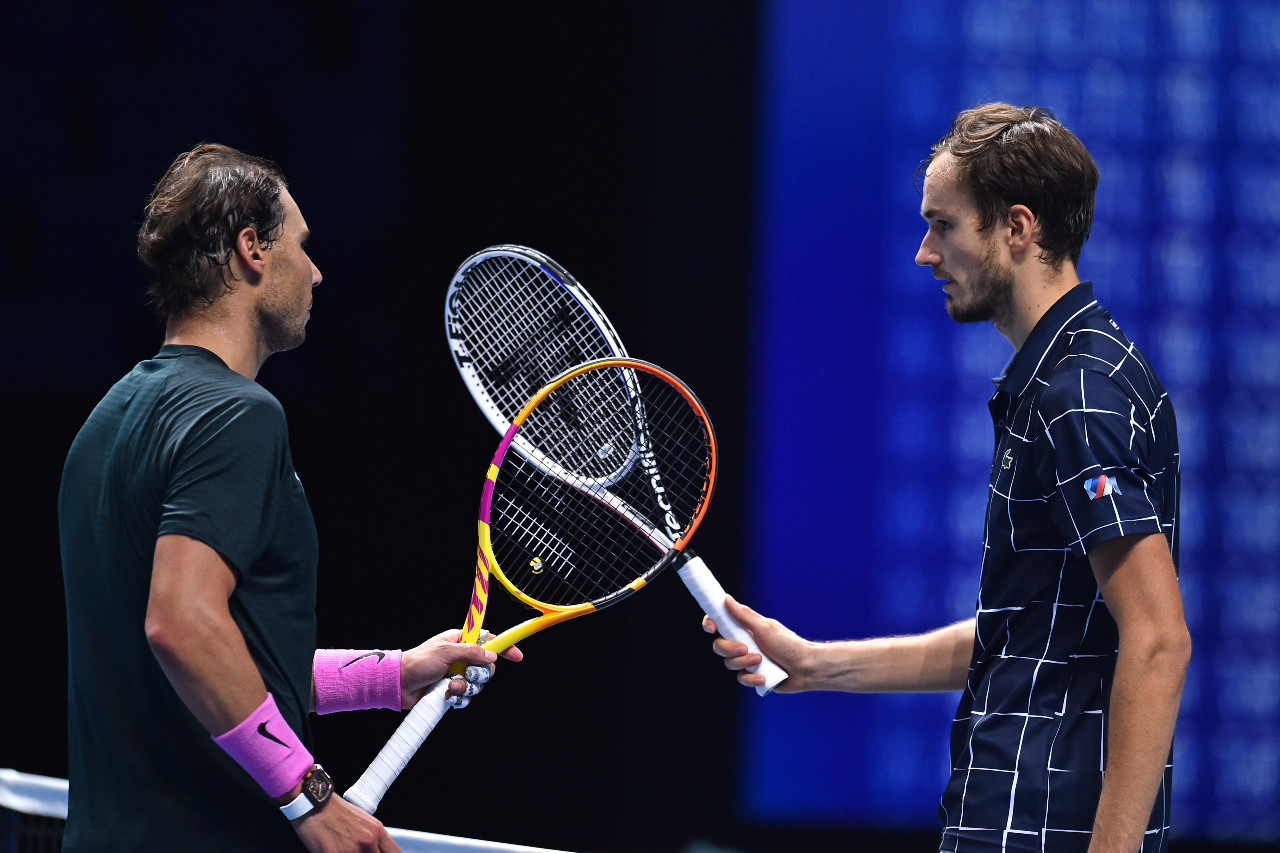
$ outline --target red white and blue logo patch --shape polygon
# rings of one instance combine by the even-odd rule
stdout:
[[[1101,476],[1087,479],[1084,484],[1084,488],[1090,500],[1094,500],[1101,497],[1113,494],[1122,494],[1116,484],[1114,479],[1106,475],[1099,475]]]

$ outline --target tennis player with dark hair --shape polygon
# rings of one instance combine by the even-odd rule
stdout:
[[[472,694],[490,673],[495,655],[447,630],[412,650],[316,650],[317,536],[307,499],[292,463],[285,417],[278,400],[253,380],[269,355],[301,345],[319,272],[307,253],[308,227],[276,166],[224,146],[203,144],[177,158],[153,190],[139,235],[138,254],[155,276],[150,292],[167,328],[162,348],[118,382],[95,408],[73,443],[65,464],[58,507],[69,632],[70,803],[62,850],[76,851],[393,851],[399,849],[377,820],[331,793],[333,784],[307,748],[307,712],[409,707],[458,660],[476,667],[450,685],[459,697]]]
[[[761,648],[791,674],[778,691],[963,691],[951,734],[951,776],[939,809],[944,851],[1166,851],[1169,843],[1172,738],[1191,647],[1177,580],[1178,447],[1173,406],[1148,362],[1077,275],[1076,265],[1091,226],[1098,170],[1083,144],[1044,108],[989,104],[960,112],[925,164],[921,212],[928,226],[915,260],[942,279],[948,313],[959,323],[990,321],[1015,349],[988,404],[996,431],[976,617],[923,635],[825,643],[809,641],[731,599],[728,609],[752,631]],[[713,645],[743,685],[757,686],[762,677],[745,671],[761,657],[722,637]]]

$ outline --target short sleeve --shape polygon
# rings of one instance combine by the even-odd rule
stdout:
[[[284,415],[275,399],[256,396],[232,396],[188,414],[170,434],[168,487],[165,494],[158,535],[179,533],[204,542],[221,554],[242,572],[249,570],[266,548],[274,519],[282,470],[288,465],[287,428]]]
[[[1100,542],[1128,534],[1161,532],[1159,514],[1148,491],[1156,480],[1149,461],[1150,427],[1133,401],[1109,375],[1091,370],[1075,370],[1056,375],[1040,397],[1039,410],[1044,430],[1044,446],[1039,449],[1038,468],[1046,481],[1052,478],[1051,515],[1073,554],[1081,557]]]

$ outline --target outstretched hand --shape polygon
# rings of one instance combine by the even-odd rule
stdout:
[[[408,709],[417,703],[430,687],[446,675],[455,662],[464,662],[468,665],[466,674],[453,677],[449,689],[450,697],[458,697],[462,704],[481,689],[493,674],[499,655],[485,649],[478,644],[460,642],[462,632],[458,629],[452,629],[440,633],[418,646],[404,652],[401,665],[402,707]],[[502,658],[516,663],[524,657],[518,647],[512,646],[500,654]]]
[[[725,606],[731,616],[750,632],[759,648],[790,675],[775,688],[775,692],[786,693],[800,692],[806,688],[803,677],[804,652],[809,643],[774,619],[766,618],[747,606],[738,602],[731,596],[726,596]],[[764,687],[766,679],[764,675],[748,671],[749,667],[757,666],[764,659],[760,653],[750,651],[744,643],[718,636],[713,643],[713,651],[723,659],[726,668],[736,673],[739,684],[753,688]],[[718,628],[711,616],[703,616],[702,627],[707,633],[718,634]]]

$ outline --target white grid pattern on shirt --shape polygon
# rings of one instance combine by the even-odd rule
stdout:
[[[1059,850],[1087,847],[1093,808],[1077,808],[1079,825],[1055,823],[1055,797],[1073,798],[1072,785],[1081,774],[1081,743],[1060,742],[1059,735],[1081,737],[1068,715],[1096,720],[1097,740],[1086,750],[1093,755],[1093,807],[1105,760],[1105,699],[1100,682],[1088,683],[1114,657],[1114,648],[1089,648],[1086,641],[1115,631],[1109,615],[1090,577],[1082,580],[1077,573],[1089,572],[1087,558],[1073,556],[1071,549],[1132,530],[1162,529],[1172,542],[1177,517],[1160,515],[1156,493],[1177,493],[1177,449],[1166,464],[1158,464],[1136,495],[1104,495],[1089,507],[1109,506],[1109,515],[1103,522],[1076,517],[1065,489],[1079,488],[1084,476],[1120,475],[1119,465],[1091,466],[1067,476],[1054,473],[1055,483],[1026,493],[1032,471],[1020,471],[1037,439],[1044,439],[1056,454],[1052,428],[1062,419],[1081,421],[1086,445],[1105,419],[1122,419],[1131,452],[1139,442],[1150,448],[1153,422],[1167,413],[1168,399],[1142,355],[1093,301],[1064,320],[1041,355],[1034,375],[1010,405],[1005,422],[999,424],[987,523],[983,534],[984,571],[977,607],[978,623],[975,662],[955,723],[965,734],[961,750],[953,739],[953,786],[961,778],[956,814],[949,814],[944,796],[944,849]],[[1039,409],[1040,396],[1051,384],[1078,373],[1078,402],[1046,419]],[[1038,567],[1044,594],[1024,602],[1007,599],[1009,566]],[[1099,402],[1091,407],[1085,373],[1107,377],[1131,400],[1123,412]],[[1055,542],[1042,528],[1052,502],[1061,502],[1074,529],[1070,536],[1059,531]],[[1144,850],[1163,849],[1169,824],[1164,790],[1157,801],[1158,826],[1148,831]],[[1022,797],[1043,798],[1039,826],[1029,824]],[[992,762],[989,748],[978,748],[1002,728],[1009,741]],[[1009,695],[1009,685],[993,697],[993,684],[1007,681],[1014,666],[1027,669],[1015,682],[1016,696]],[[1048,626],[1029,631],[1027,622],[1043,610]],[[1014,449],[1007,477],[1000,477],[1004,448]],[[1008,524],[999,543],[993,542],[993,520]],[[998,816],[991,787],[1005,792]],[[1083,677],[1062,680],[1055,675],[1080,670]],[[1022,645],[1023,632],[1036,644],[1032,649]],[[1056,710],[1047,713],[1043,705],[1052,696]],[[1035,722],[1046,723],[1046,730],[1031,730]],[[1026,774],[1040,775],[1044,781],[1023,779]],[[1020,528],[1029,523],[1033,529],[1025,537]],[[1047,735],[1047,748],[1033,741]],[[969,805],[980,801],[977,814]]]

